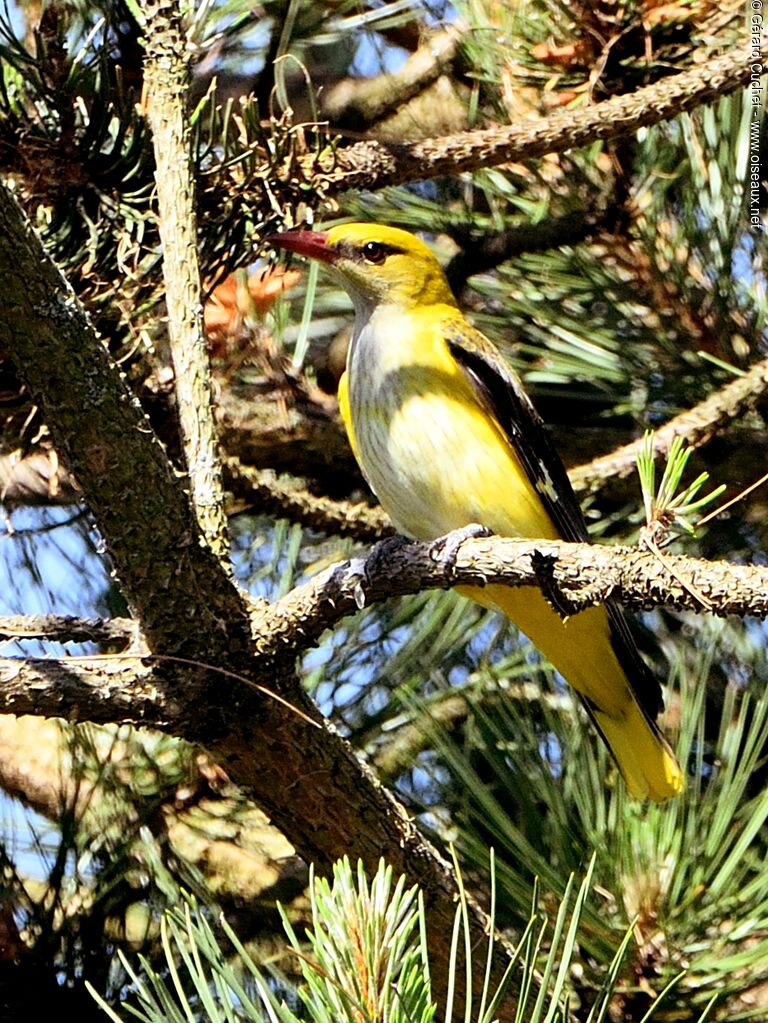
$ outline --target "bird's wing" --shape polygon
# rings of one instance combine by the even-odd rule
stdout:
[[[525,469],[549,516],[564,540],[571,542],[589,542],[586,523],[564,466],[551,441],[544,423],[525,392],[519,379],[488,340],[465,322],[459,322],[445,334],[449,350],[466,375],[479,402],[501,427]],[[608,601],[606,606],[615,653],[632,686],[639,704],[653,721],[663,707],[660,687],[640,656],[624,615],[618,606]]]
[[[588,535],[585,520],[561,460],[550,440],[546,427],[524,390],[518,377],[505,363],[499,353],[483,335],[463,322],[446,336],[449,351],[465,373],[479,402],[500,426],[520,460],[547,513],[563,539],[572,542],[588,542]]]

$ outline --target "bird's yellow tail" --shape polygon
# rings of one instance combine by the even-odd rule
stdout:
[[[591,715],[613,756],[631,795],[639,799],[649,798],[657,802],[661,802],[680,793],[683,788],[683,776],[678,763],[666,740],[633,699],[628,706],[626,714],[620,719],[612,718],[600,711],[592,710]]]
[[[539,591],[530,587],[515,588],[492,585],[485,588],[461,587],[460,591],[485,606],[503,611],[528,637],[581,696],[588,712],[612,754],[632,796],[640,799],[649,798],[659,802],[680,794],[684,784],[682,772],[670,747],[651,717],[643,708],[614,651],[608,615],[604,607],[592,607],[564,621],[551,607]]]

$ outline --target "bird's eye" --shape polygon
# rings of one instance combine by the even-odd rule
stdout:
[[[376,265],[383,264],[387,256],[387,251],[385,246],[378,242],[371,241],[365,244],[362,249],[362,254],[366,262]]]

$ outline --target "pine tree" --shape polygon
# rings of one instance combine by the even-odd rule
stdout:
[[[768,1019],[768,878],[766,863],[766,510],[763,467],[766,318],[762,68],[743,4],[462,0],[455,3],[267,0],[259,6],[108,0],[8,11],[0,24],[0,350],[5,413],[0,471],[9,512],[3,704],[0,787],[56,826],[14,814],[1,834],[0,1005],[42,1016],[76,998],[79,1013],[105,1018],[83,981],[122,1019],[122,985],[135,983],[145,1018],[234,1019],[253,995],[253,1018],[426,1019],[454,990],[457,1017],[473,985],[477,1020],[483,983],[490,888],[499,936],[487,961],[490,992],[513,963],[495,1014],[504,1019]],[[468,544],[455,580],[446,580],[425,550],[384,547],[365,566],[324,571],[392,533],[356,468],[338,420],[335,394],[350,321],[347,298],[317,270],[274,265],[261,239],[281,227],[353,216],[421,231],[442,258],[461,305],[521,374],[567,463],[618,597],[635,609],[639,643],[665,685],[665,725],[688,772],[686,794],[664,807],[634,805],[561,681],[520,634],[449,591],[480,548]],[[388,961],[415,999],[407,1013],[387,980],[379,1004],[330,971],[346,959],[372,974],[374,931],[344,948],[344,910],[373,898],[371,884],[424,933]],[[285,951],[274,900],[282,902],[294,949],[321,919],[340,931],[331,951],[314,941],[319,972]],[[337,865],[335,894],[316,881],[308,911],[306,863],[327,874],[346,852],[360,871]],[[283,976],[237,988],[239,972],[277,956]],[[574,564],[574,600],[601,599],[579,573],[597,554],[588,550]],[[727,491],[700,509],[696,500],[723,483]],[[215,934],[216,904],[232,922]],[[710,475],[703,491],[685,491],[702,472]]]

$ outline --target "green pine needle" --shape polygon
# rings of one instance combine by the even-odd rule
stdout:
[[[416,887],[406,888],[404,876],[394,881],[392,869],[382,860],[375,875],[369,881],[360,862],[354,870],[346,857],[335,864],[332,881],[312,876],[310,887],[312,922],[307,935],[312,956],[305,955],[305,943],[282,914],[291,947],[299,958],[304,982],[297,993],[313,1023],[433,1023],[437,1009],[431,995],[423,897]],[[163,914],[159,928],[166,967],[158,968],[141,955],[138,969],[119,953],[134,994],[121,1011],[143,1023],[298,1023],[301,1017],[275,995],[275,983],[252,958],[230,926],[220,919],[221,936],[214,931],[211,912],[191,895],[184,893],[178,903]],[[563,1023],[569,1018],[570,980],[580,941],[582,911],[593,890],[594,856],[580,885],[572,874],[551,925],[538,915],[539,888],[533,883],[533,909],[500,983],[491,991],[490,978],[495,946],[495,899],[492,895],[488,946],[474,955],[470,933],[470,906],[458,863],[454,857],[458,891],[445,1023],[459,1016],[466,1023],[492,1023],[514,979],[517,991],[517,1019],[526,1023]],[[612,1000],[632,931],[626,931],[590,1015],[590,1023],[601,1023]],[[125,1019],[89,985],[91,993],[113,1023]],[[474,975],[480,969],[484,980],[479,1007],[473,1002]],[[455,991],[460,969],[464,974],[467,996],[462,1005]],[[235,951],[235,959],[221,949],[222,938]],[[495,888],[495,857],[491,854],[492,894]]]
[[[654,431],[646,431],[642,448],[636,458],[646,517],[646,528],[656,545],[663,546],[670,541],[672,531],[682,534],[695,535],[695,524],[690,520],[723,493],[726,486],[720,485],[708,494],[697,498],[699,492],[710,477],[705,471],[680,491],[682,480],[692,449],[684,447],[684,440],[680,436],[673,438],[658,491],[655,486]]]

